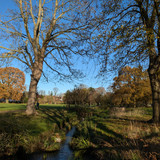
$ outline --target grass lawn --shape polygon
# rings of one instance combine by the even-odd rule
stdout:
[[[3,111],[8,111],[21,110],[25,110],[26,108],[26,104],[21,104],[7,103],[9,104],[4,103],[0,103],[0,112]]]
[[[11,155],[15,153],[21,145],[27,153],[28,153],[45,150],[43,151],[51,151],[59,149],[60,145],[60,143],[56,141],[56,138],[61,138],[59,139],[64,140],[66,132],[70,129],[72,125],[74,125],[78,122],[77,119],[76,113],[72,111],[68,111],[64,105],[40,105],[40,109],[36,111],[38,112],[38,114],[33,116],[28,116],[23,112],[11,112],[0,114],[0,157],[4,155]],[[16,104],[0,104],[2,110],[3,108],[4,107],[9,109],[7,110],[10,110],[14,108],[15,110],[20,109],[25,109],[24,106],[26,105]]]

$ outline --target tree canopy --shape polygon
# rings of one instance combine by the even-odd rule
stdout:
[[[140,63],[145,61],[146,63],[150,59],[151,49],[152,47],[154,50],[154,54],[157,55],[158,53],[157,46],[158,48],[159,30],[159,4],[157,0],[132,0],[128,1],[124,0],[111,0],[107,1],[101,0],[101,10],[103,14],[99,14],[99,22],[97,26],[98,34],[96,33],[99,36],[93,36],[93,40],[95,49],[100,50],[102,54],[99,54],[100,58],[104,58],[106,60],[101,60],[103,72],[107,64],[110,64],[112,68],[121,68],[128,64],[133,64]]]
[[[82,85],[77,86],[71,91],[68,90],[65,94],[64,98],[64,102],[70,106],[70,104],[78,105],[83,106],[88,106],[86,105],[90,106],[92,105],[103,106],[101,105],[108,107],[108,97],[109,97],[104,88],[103,87],[95,88],[89,87],[91,88],[85,87],[87,86],[80,84]]]
[[[105,72],[110,69],[118,69],[122,68],[126,65],[144,64],[148,64],[148,70],[150,81],[152,93],[153,118],[152,119],[153,122],[160,122],[160,80],[159,82],[160,55],[160,4],[158,0],[132,0],[128,1],[124,0],[108,0],[110,1],[101,0],[101,14],[99,14],[99,22],[97,25],[95,33],[92,38],[93,40],[93,49],[95,46],[95,50],[101,51],[98,56],[100,60],[101,66],[101,74],[105,75]]]
[[[9,100],[7,99],[18,100],[16,101],[20,100],[23,94],[23,91],[25,91],[25,76],[23,72],[17,68],[11,67],[7,67],[5,68],[0,68],[0,99],[5,98],[3,99]]]
[[[143,71],[141,66],[140,66],[137,68],[134,67],[132,68],[128,66],[126,66],[119,71],[119,76],[114,78],[114,82],[112,86],[113,90],[113,94],[112,101],[113,101],[115,105],[119,105],[124,107],[127,106],[133,106],[135,107],[140,106],[140,107],[148,104],[151,103],[151,90],[149,78],[147,71]]]

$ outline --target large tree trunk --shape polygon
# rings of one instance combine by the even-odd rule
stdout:
[[[35,112],[35,106],[36,96],[37,86],[38,82],[32,77],[34,76],[31,76],[31,80],[29,90],[29,96],[27,104],[27,108],[26,111],[27,115],[34,114]]]
[[[41,65],[39,62],[37,65],[36,64],[32,71],[31,80],[29,90],[29,95],[27,105],[26,114],[28,115],[35,114],[36,112],[35,106],[36,98],[37,86],[40,79],[42,73],[43,63],[42,61]]]
[[[159,122],[160,122],[160,82],[158,78],[158,73],[156,72],[154,72],[154,75],[149,69],[149,74],[151,86],[152,94],[152,102],[153,114],[152,121],[156,123]]]
[[[154,41],[154,36],[153,27],[151,23],[151,27],[147,29],[148,32],[147,37],[148,43],[148,47],[150,51],[149,56],[149,68],[148,70],[150,81],[152,93],[152,103],[153,113],[152,122],[157,123],[159,123],[160,121],[160,84],[159,77],[160,71],[159,73],[160,61],[160,39],[158,38],[157,40],[158,52],[156,51]]]

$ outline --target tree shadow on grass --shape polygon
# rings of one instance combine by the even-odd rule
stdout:
[[[33,117],[19,114],[15,113],[8,113],[1,115],[0,120],[0,133],[4,133],[4,132],[8,134],[32,134],[33,132],[33,136],[35,133],[35,135],[41,133],[43,130],[41,126],[41,125],[38,124],[39,120],[35,121],[37,120],[34,121]]]
[[[123,118],[113,118],[115,119],[119,120],[117,119],[122,120],[133,122],[141,123],[150,124],[149,120],[139,120],[135,119]]]
[[[98,122],[94,120],[92,120],[96,125],[96,126],[105,132],[111,134],[109,135],[113,135],[115,137],[122,139],[124,138],[124,136],[110,129],[105,125],[104,125],[103,121],[99,122]]]
[[[40,108],[40,111],[45,115],[46,115],[45,117],[47,121],[50,121],[56,123],[61,130],[64,126],[64,122],[66,118],[65,117],[63,110],[67,108],[63,107],[53,107],[55,108],[51,107],[53,108],[47,107],[43,107],[45,108]]]
[[[133,143],[133,140],[129,139],[127,139],[120,134],[115,132],[111,129],[110,129],[99,122],[98,121],[96,128],[94,129],[89,127],[88,129],[89,131],[89,136],[88,138],[93,147],[89,146],[87,147],[89,148],[82,148],[77,150],[83,151],[85,157],[89,159],[89,157],[95,157],[95,158],[94,159],[119,159],[121,154],[122,153],[129,152],[130,150],[134,151],[137,150],[137,146],[138,147],[136,143]],[[82,136],[85,138],[88,136],[86,135]],[[84,132],[80,133],[82,134],[82,135],[86,133]],[[126,143],[122,142],[124,141],[128,142]],[[99,154],[101,155],[98,155]]]
[[[40,105],[41,110],[42,109],[46,109],[55,110],[55,109],[62,110],[67,108],[64,106],[59,105],[58,107],[58,105],[54,106],[50,105],[52,106],[48,105],[47,106],[45,105]]]
[[[99,147],[93,148],[93,153],[97,151],[97,152],[106,150],[107,152],[110,151],[114,151],[114,149],[117,153],[122,154],[120,153],[134,154],[136,153],[140,155],[140,156],[149,160],[153,159],[155,156],[155,159],[160,159],[160,152],[159,147],[160,149],[160,143],[159,134],[157,133],[152,133],[143,137],[131,138],[126,137],[116,132],[109,128],[100,121],[94,121],[94,122],[96,125],[96,127],[104,131],[104,132],[95,129],[95,130],[91,128],[89,130],[91,136],[90,141],[91,139],[91,143],[93,143]],[[108,144],[108,141],[112,146],[113,147],[107,146],[106,148],[106,144]],[[140,121],[136,121],[137,124]],[[110,136],[106,135],[108,134],[112,135]],[[141,120],[140,123],[142,123]],[[98,140],[98,141],[95,140],[99,139]],[[106,132],[107,134],[104,133]]]

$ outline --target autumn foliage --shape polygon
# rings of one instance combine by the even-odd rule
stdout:
[[[118,76],[114,78],[114,82],[112,86],[113,91],[114,93],[112,98],[115,105],[126,106],[135,106],[133,107],[139,106],[143,106],[148,104],[151,103],[151,90],[149,78],[147,71],[143,71],[141,66],[137,68],[132,68],[128,66],[126,66],[120,70]]]
[[[0,68],[0,99],[4,98],[5,99],[20,100],[22,96],[24,89],[25,91],[25,85],[24,87],[25,81],[25,76],[23,72],[17,68],[11,67],[8,67],[4,68]]]

